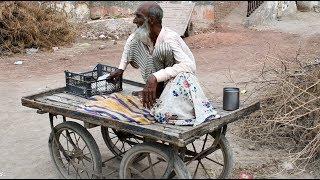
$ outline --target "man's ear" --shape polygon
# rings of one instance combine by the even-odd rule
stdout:
[[[157,23],[155,22],[157,22],[155,17],[153,16],[149,16],[149,24],[152,25]]]

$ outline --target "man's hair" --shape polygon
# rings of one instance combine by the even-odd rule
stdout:
[[[150,16],[154,16],[155,18],[158,22],[158,23],[162,24],[163,12],[162,8],[158,5],[153,5],[155,6],[151,6],[148,10],[148,15]]]

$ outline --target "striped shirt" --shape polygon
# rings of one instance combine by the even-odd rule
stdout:
[[[173,52],[176,63],[171,67],[167,67],[158,71],[152,74],[156,77],[156,78],[158,82],[163,82],[175,77],[181,72],[189,72],[195,74],[196,69],[196,65],[194,57],[192,53],[186,44],[183,40],[177,33],[170,29],[166,27],[163,27],[160,32],[155,44],[154,48],[157,48],[161,43],[165,42],[169,44],[171,49]],[[122,56],[121,61],[120,59],[119,69],[125,70],[128,64],[128,60],[127,59],[131,41],[134,37],[134,33],[129,36],[129,37],[126,42]],[[152,47],[152,45],[148,45],[148,47]],[[151,51],[152,53],[152,49],[148,49]]]

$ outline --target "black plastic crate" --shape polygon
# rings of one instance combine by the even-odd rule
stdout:
[[[115,92],[122,91],[122,78],[120,78],[116,80],[112,80],[104,79],[98,80],[99,77],[115,71],[117,68],[105,65],[100,64],[96,64],[98,65],[91,71],[82,73],[75,73],[67,71],[65,71],[66,84],[66,88],[67,92],[83,97],[88,98],[95,95],[102,94],[109,94]]]

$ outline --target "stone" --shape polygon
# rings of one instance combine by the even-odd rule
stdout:
[[[52,47],[53,51],[56,51],[60,48],[57,47]]]
[[[239,93],[244,94],[248,91],[246,90],[240,90],[242,91]]]
[[[106,36],[102,34],[102,35],[99,36],[100,39],[105,39],[106,37]]]
[[[75,9],[74,5],[69,2],[65,2],[64,5],[64,10],[66,13],[70,13],[74,10],[72,9]]]
[[[87,4],[85,3],[80,3],[76,5],[75,10],[76,18],[79,19],[88,19],[90,15],[90,10]]]
[[[283,164],[282,165],[285,170],[290,171],[294,169],[294,167],[292,163],[290,162],[283,162]]]
[[[28,48],[27,50],[26,48],[26,53],[29,55],[31,55],[37,52],[38,52],[39,48]]]
[[[21,61],[17,61],[13,63],[16,65],[20,65],[24,63]]]
[[[99,46],[100,51],[101,50],[106,48],[106,46],[104,45],[100,45],[102,46]]]
[[[92,45],[88,43],[83,43],[78,45],[81,47],[90,47]]]
[[[253,145],[249,145],[248,149],[251,150],[255,150],[255,146]]]
[[[239,179],[253,179],[253,175],[250,174],[246,172],[241,172],[239,176]]]
[[[90,10],[90,18],[93,20],[97,20],[102,18],[103,16],[103,12],[102,8],[98,7],[92,7]]]
[[[313,7],[315,12],[320,13],[320,6],[318,5],[316,5]]]

